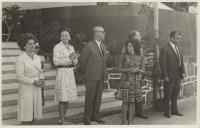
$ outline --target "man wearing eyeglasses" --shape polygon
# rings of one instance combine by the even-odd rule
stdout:
[[[88,43],[87,43],[83,49],[79,59],[80,64],[80,68],[83,74],[84,80],[85,78],[86,90],[85,102],[84,117],[84,124],[89,125],[90,125],[90,121],[95,121],[102,124],[106,122],[100,119],[99,112],[101,103],[102,95],[102,91],[104,87],[103,78],[106,66],[106,62],[107,58],[106,48],[103,42],[105,38],[105,32],[103,27],[99,26],[95,26],[93,29],[93,33],[94,39]]]

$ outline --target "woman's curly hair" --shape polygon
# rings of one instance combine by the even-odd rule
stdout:
[[[141,45],[139,40],[135,39],[133,40],[127,40],[125,43],[125,48],[126,52],[124,53],[128,53],[128,49],[127,48],[129,43],[131,43],[133,47],[135,55],[136,54],[137,55],[141,55]]]
[[[38,41],[36,37],[35,37],[33,33],[25,33],[21,34],[21,35],[18,40],[17,42],[19,47],[22,51],[25,51],[24,47],[25,47],[28,42],[28,41],[32,39],[36,42]]]

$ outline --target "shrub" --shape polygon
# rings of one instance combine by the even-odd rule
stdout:
[[[3,41],[11,41],[9,40],[14,41],[18,39],[16,37],[20,34],[19,29],[20,21],[23,16],[24,12],[25,11],[20,10],[20,7],[16,4],[10,7],[4,8],[2,10],[3,13],[2,18],[2,31],[3,35],[2,37]]]

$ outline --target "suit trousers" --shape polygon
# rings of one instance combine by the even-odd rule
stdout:
[[[178,79],[173,80],[175,81],[165,82],[164,83],[164,110],[165,114],[170,114],[170,109],[171,111],[171,113],[178,113],[177,100],[180,90],[180,80]],[[171,106],[170,104],[171,101]]]
[[[103,79],[99,80],[92,80],[94,81],[90,80],[87,80],[86,83],[86,93],[85,100],[84,117],[84,121],[86,122],[90,122],[92,117],[92,119],[97,119],[101,118],[99,116],[100,107],[101,105],[102,95],[102,91],[104,87]]]
[[[135,112],[136,116],[140,116],[143,115],[143,105],[144,103],[143,102],[139,102],[135,101]]]

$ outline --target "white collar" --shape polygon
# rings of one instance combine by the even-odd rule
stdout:
[[[171,46],[175,49],[176,45],[175,47],[175,44],[174,44],[171,42],[170,41]]]
[[[70,50],[70,44],[68,44],[68,47],[61,41],[60,44],[61,42],[61,46],[62,45],[66,48],[69,48]]]
[[[100,45],[102,43],[96,40],[95,40],[97,43],[99,47]]]

